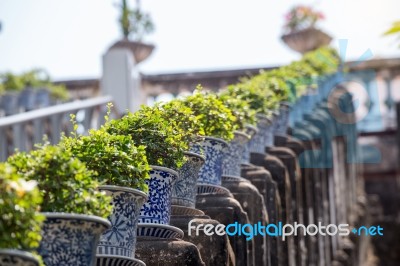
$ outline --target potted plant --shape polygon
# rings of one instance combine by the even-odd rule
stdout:
[[[277,100],[275,100],[273,91],[267,89],[267,84],[266,79],[259,75],[258,75],[248,79],[244,80],[240,83],[233,85],[227,87],[224,93],[233,98],[240,99],[248,103],[248,107],[256,113],[258,131],[248,143],[249,147],[248,148],[250,152],[265,153],[264,149],[268,140],[269,142],[269,128],[271,124],[270,118],[272,110],[276,108],[277,104]]]
[[[196,185],[199,175],[200,168],[201,168],[205,161],[205,157],[202,155],[194,152],[184,151],[185,163],[178,169],[179,179],[174,183],[172,191],[172,204],[175,209],[179,208],[181,211],[191,211],[186,208],[194,208],[196,199],[197,189]],[[169,101],[171,102],[158,104],[154,108],[159,108],[162,116],[166,121],[174,123],[175,129],[181,132],[188,147],[200,142],[203,138],[199,136],[202,130],[201,125],[191,109],[183,104],[183,102],[178,100]]]
[[[31,106],[37,107],[46,106],[51,101],[56,104],[69,100],[69,94],[64,84],[55,84],[51,82],[51,79],[47,72],[41,69],[34,69],[21,75],[21,79],[23,80],[25,86],[25,90],[35,90],[35,94],[29,107],[29,108],[33,108]],[[44,93],[45,90],[48,93]],[[25,102],[28,100],[27,98]]]
[[[0,83],[1,83],[4,90],[4,92],[1,98],[1,102],[0,104],[2,107],[5,113],[5,115],[9,115],[16,114],[18,111],[18,94],[23,90],[24,86],[23,82],[20,77],[10,72],[7,72],[0,75]]]
[[[301,60],[268,72],[264,72],[265,78],[270,81],[275,80],[279,81],[280,85],[276,88],[285,88],[286,93],[278,93],[278,97],[280,101],[279,115],[276,120],[277,123],[275,131],[276,135],[286,134],[288,124],[289,110],[290,104],[301,99],[308,98],[310,93],[313,93],[314,88],[319,86],[318,82],[323,80],[330,75],[337,72],[340,63],[340,59],[335,49],[326,46],[304,54]],[[303,109],[301,109],[291,113],[294,115],[300,114]],[[320,91],[319,95],[314,93],[313,97],[319,97]],[[295,107],[300,104],[296,104]]]
[[[339,55],[337,51],[333,48],[328,46],[324,46],[314,51],[309,52],[303,55],[301,62],[304,62],[308,67],[312,68],[319,78],[332,74],[338,71],[338,67],[340,66],[341,60]]]
[[[40,204],[42,203],[42,198],[40,194],[35,181],[26,181],[22,176],[17,173],[15,168],[8,164],[0,163],[0,189],[2,193],[0,197],[0,205],[2,214],[0,217],[0,265],[11,265],[11,263],[23,266],[38,266],[41,260],[38,254],[29,253],[38,247],[41,239],[40,232],[44,216],[38,213]]]
[[[324,19],[323,13],[314,10],[310,7],[300,5],[294,7],[287,13],[286,18],[286,22],[284,27],[286,32],[281,38],[290,48],[298,52],[303,53],[314,50],[322,46],[327,45],[331,42],[332,38],[328,35],[319,29],[315,28],[316,23],[320,20]]]
[[[110,47],[110,49],[117,48],[125,48],[131,51],[134,56],[135,60],[137,64],[146,59],[152,52],[154,48],[154,45],[148,44],[142,42],[142,38],[147,34],[154,32],[154,25],[149,14],[145,13],[141,10],[139,6],[133,9],[129,7],[127,0],[122,0],[121,4],[118,6],[120,10],[120,15],[119,22],[121,30],[123,36],[123,40],[118,41]]]
[[[37,181],[42,199],[41,210],[46,219],[42,227],[42,239],[38,248],[38,252],[47,266],[56,265],[92,265],[94,261],[95,251],[100,235],[111,226],[105,218],[111,214],[110,197],[98,190],[99,182],[92,178],[94,172],[91,171],[69,151],[57,146],[45,145],[28,153],[17,153],[8,159],[9,163],[16,168],[19,174],[24,175],[27,179]]]
[[[67,90],[63,84],[59,84],[57,85],[52,83],[48,74],[44,70],[38,69],[33,69],[20,75],[16,75],[10,72],[5,73],[0,75],[0,95],[4,94],[1,98],[1,105],[7,115],[14,114],[20,111],[28,111],[45,106],[49,105],[51,100],[55,103],[63,102],[69,99],[69,95]]]
[[[113,255],[127,257],[134,257],[136,242],[136,232],[140,209],[147,198],[147,186],[145,182],[149,177],[148,173],[150,169],[147,160],[144,146],[135,146],[130,135],[112,135],[106,132],[103,127],[99,130],[91,130],[87,136],[80,136],[76,133],[77,127],[75,120],[74,115],[71,115],[75,130],[70,137],[63,137],[59,144],[65,149],[71,152],[76,158],[85,163],[88,169],[95,171],[92,178],[103,184],[98,188],[112,198],[111,203],[113,207],[113,212],[108,218],[112,226],[111,228],[103,233],[97,248],[97,255]],[[108,115],[104,118],[108,121]]]
[[[201,153],[203,149],[206,158],[205,163],[200,170],[198,182],[202,184],[207,184],[221,186],[222,162],[225,153],[229,145],[226,141],[231,141],[234,137],[234,132],[237,126],[235,123],[236,119],[232,113],[217,96],[216,94],[204,92],[199,85],[194,93],[194,94],[181,100],[183,104],[191,109],[193,113],[197,118],[201,129],[199,133],[204,136],[204,140],[200,144],[192,145],[191,150],[196,153]]]
[[[232,96],[229,94],[229,90],[224,90],[219,93],[219,98],[224,104],[227,107],[231,110],[237,121],[235,121],[237,129],[234,133],[234,139],[230,141],[230,144],[223,160],[223,176],[241,176],[241,163],[243,156],[246,152],[247,143],[250,139],[250,135],[246,134],[246,128],[249,128],[256,123],[256,115],[255,111],[251,109],[249,103],[241,98]]]
[[[32,70],[25,72],[18,76],[21,81],[23,85],[23,90],[19,93],[18,98],[18,106],[21,111],[30,111],[50,104],[50,99],[54,103],[59,103],[68,100],[69,96],[67,91],[64,85],[55,85],[51,82],[50,77],[47,72],[42,69],[32,69]]]
[[[120,135],[131,136],[135,145],[140,146],[145,146],[147,160],[151,166],[150,175],[150,179],[145,181],[149,188],[149,198],[143,206],[141,210],[139,222],[144,223],[169,224],[171,209],[171,195],[173,183],[177,180],[179,175],[176,171],[184,164],[184,152],[189,148],[184,133],[177,128],[173,122],[167,121],[164,117],[160,108],[154,108],[142,105],[141,109],[134,113],[129,113],[120,119],[111,121],[105,125],[105,130],[109,133],[115,135]]]
[[[270,90],[275,93],[275,103],[276,105],[275,110],[279,113],[273,117],[272,126],[270,127],[271,131],[269,130],[270,140],[266,140],[267,147],[273,145],[273,135],[285,135],[288,127],[289,117],[289,108],[291,103],[295,102],[299,95],[303,89],[301,88],[306,88],[311,78],[306,78],[298,73],[295,69],[287,66],[285,66],[278,69],[268,72],[263,72],[263,78],[269,81],[270,86]],[[313,71],[309,69],[310,73]]]

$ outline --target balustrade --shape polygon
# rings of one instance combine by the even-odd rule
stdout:
[[[113,97],[106,96],[85,100],[72,102],[44,108],[36,110],[0,118],[0,161],[4,161],[17,149],[21,151],[28,151],[32,149],[35,144],[43,141],[43,136],[46,135],[50,143],[54,144],[59,141],[62,133],[68,135],[74,129],[70,120],[70,114],[75,114],[78,127],[78,132],[84,134],[91,128],[98,128],[104,121],[104,115],[106,112],[106,103],[111,102]]]

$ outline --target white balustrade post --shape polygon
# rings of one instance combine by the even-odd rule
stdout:
[[[103,57],[103,74],[101,80],[101,90],[103,95],[112,95],[115,104],[115,108],[121,113],[125,113],[127,110],[133,112],[139,109],[140,105],[144,103],[143,94],[140,88],[140,75],[137,68],[132,51],[125,48],[110,48]]]

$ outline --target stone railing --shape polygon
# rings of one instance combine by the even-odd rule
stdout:
[[[70,114],[75,114],[78,125],[78,132],[83,134],[92,128],[98,128],[104,120],[104,115],[106,111],[106,103],[111,102],[112,98],[109,96],[102,96],[104,97],[93,98],[86,100],[67,103],[23,113],[0,118],[0,161],[3,161],[17,149],[21,151],[27,151],[32,149],[35,144],[43,141],[43,136],[47,135],[49,141],[53,144],[57,143],[60,139],[62,133],[67,135],[72,131],[73,127],[70,121]]]
[[[1,95],[0,96],[0,117],[6,116],[13,115],[24,112],[51,106],[55,104],[55,100],[51,99],[50,93],[46,88],[39,89],[25,88],[24,90],[17,92],[7,92]]]
[[[340,82],[347,87],[354,96],[359,131],[365,132],[376,131],[382,131],[394,127],[395,123],[395,112],[394,103],[400,100],[400,59],[395,58],[393,59],[376,59],[358,62],[350,62],[346,63],[346,74]],[[244,69],[217,71],[150,75],[142,76],[142,85],[144,93],[148,96],[149,102],[153,102],[163,98],[175,97],[179,95],[184,95],[193,91],[198,84],[202,84],[205,89],[216,91],[224,87],[229,84],[233,84],[239,81],[240,77],[256,75],[260,69],[268,71],[277,67],[268,67],[256,69]],[[339,85],[336,83],[332,83],[331,85]]]
[[[377,59],[375,60],[365,61],[358,63],[348,63],[349,72],[344,78],[343,82],[355,96],[355,105],[357,109],[356,113],[358,122],[358,127],[359,131],[364,132],[383,131],[395,128],[396,122],[395,102],[400,101],[400,59]]]
[[[382,131],[395,127],[395,118],[394,103],[400,100],[400,58],[393,58],[391,59],[374,59],[366,61],[345,63],[348,73],[342,82],[348,87],[350,92],[354,95],[359,131],[365,132],[378,131]],[[260,69],[267,71],[277,67],[261,67],[256,68],[200,72],[172,73],[148,75],[143,74],[141,78],[141,85],[143,94],[145,94],[149,103],[153,102],[164,97],[169,98],[187,94],[192,92],[198,84],[202,84],[204,88],[216,91],[228,85],[238,82],[241,77],[254,75],[259,73]],[[88,80],[72,80],[62,81],[67,87],[73,99],[93,97],[99,93],[99,81],[96,79]]]
[[[341,84],[346,76],[339,74],[329,77],[320,83],[316,94],[303,96],[291,108],[291,132],[281,131],[280,122],[287,110],[287,104],[275,118],[278,123],[268,131],[262,132],[260,125],[261,139],[274,138],[273,144],[265,141],[258,146],[259,150],[251,150],[248,162],[241,164],[240,176],[222,175],[222,186],[213,186],[214,192],[198,193],[194,210],[189,208],[190,213],[182,213],[182,208],[172,208],[171,225],[179,228],[184,232],[183,241],[173,238],[160,237],[152,238],[138,238],[135,258],[143,260],[148,266],[157,265],[328,265],[365,265],[368,238],[350,232],[348,236],[314,234],[289,236],[283,241],[281,236],[274,237],[258,235],[247,241],[244,235],[228,236],[209,236],[201,232],[201,236],[189,235],[188,221],[199,224],[225,225],[237,222],[243,224],[288,224],[301,223],[305,225],[321,223],[325,225],[349,224],[349,230],[363,226],[368,226],[367,211],[364,196],[357,142],[356,124],[351,122],[355,119],[354,99],[347,89],[336,85]],[[42,109],[0,119],[0,159],[4,160],[17,148],[21,150],[30,150],[34,143],[42,141],[43,134],[47,134],[51,143],[58,143],[62,131],[66,134],[72,131],[72,125],[69,121],[69,114],[75,114],[79,133],[84,133],[91,128],[98,128],[102,121],[105,110],[106,103],[112,101],[111,97],[106,96]],[[346,116],[335,116],[339,109]]]

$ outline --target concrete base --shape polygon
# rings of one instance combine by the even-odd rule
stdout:
[[[203,194],[201,195],[197,195],[196,204],[196,208],[197,208],[205,212],[205,214],[225,225],[237,222],[237,223],[242,224],[250,223],[247,215],[244,211],[239,202],[231,196],[222,195],[214,194]],[[229,236],[229,239],[235,254],[236,264],[239,265],[251,265],[251,261],[249,255],[250,250],[251,246],[250,246],[248,241],[246,241],[246,236],[242,234],[242,235]]]
[[[202,259],[206,265],[222,265],[231,266],[236,265],[235,259],[235,255],[231,246],[227,235],[221,236],[216,234],[209,236],[205,235],[204,230],[199,230],[199,235],[196,235],[196,230],[192,229],[189,236],[188,228],[189,222],[194,229],[201,224],[212,224],[214,227],[221,223],[217,221],[212,219],[208,216],[181,216],[173,215],[172,214],[170,224],[179,228],[184,232],[184,236],[183,240],[190,242],[196,245],[201,255]]]
[[[256,224],[260,223],[265,227],[268,223],[268,216],[265,205],[263,196],[259,192],[257,188],[249,181],[245,179],[240,177],[222,176],[222,185],[230,190],[236,200],[237,199],[240,203],[243,208],[247,213],[251,224]],[[247,242],[252,241],[253,245],[252,254],[252,265],[271,265],[270,260],[270,245],[267,241],[269,238],[261,236],[256,236]],[[254,206],[259,206],[255,209]]]
[[[158,265],[169,266],[183,265],[192,266],[205,266],[205,264],[202,260],[199,251],[195,245],[191,243],[182,240],[172,239],[162,239],[138,238],[135,256],[138,259],[142,260],[148,266],[160,266]]]

